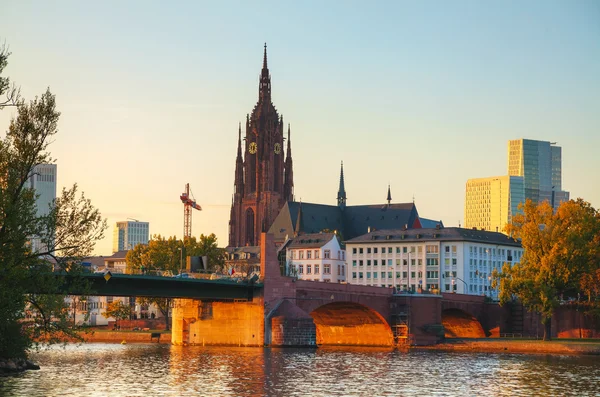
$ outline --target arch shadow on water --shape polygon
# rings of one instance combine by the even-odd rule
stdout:
[[[390,327],[387,321],[376,311],[364,305],[351,302],[334,302],[319,307],[310,313],[316,327],[316,337],[317,345],[322,346],[393,346],[393,335]]]

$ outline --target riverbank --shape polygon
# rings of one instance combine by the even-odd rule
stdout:
[[[0,374],[7,374],[25,371],[26,370],[39,370],[40,368],[39,366],[28,360],[24,359],[4,359],[0,358]]]
[[[84,338],[85,342],[92,343],[96,342],[109,343],[152,343],[171,344],[171,333],[160,330],[152,331],[119,331],[99,330],[96,330],[80,335]],[[156,336],[160,334],[160,338]]]
[[[592,339],[574,340],[556,339],[549,341],[522,339],[501,339],[448,339],[443,343],[430,346],[418,346],[414,348],[419,349],[441,351],[460,351],[502,353],[541,354],[558,354],[581,355],[600,355],[600,340],[596,339]]]

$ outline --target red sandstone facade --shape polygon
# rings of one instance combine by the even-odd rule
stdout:
[[[271,80],[267,64],[266,43],[259,87],[259,99],[251,114],[246,116],[244,147],[242,151],[242,128],[240,123],[239,130],[235,174],[234,191],[230,215],[229,230],[229,247],[259,246],[260,233],[268,230],[286,201],[293,201],[293,173],[289,123],[287,131],[287,147],[284,160],[284,127],[283,116],[279,115],[271,100]]]

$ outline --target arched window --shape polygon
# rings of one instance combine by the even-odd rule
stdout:
[[[246,245],[254,245],[254,241],[255,221],[254,212],[252,208],[248,208],[246,212]]]

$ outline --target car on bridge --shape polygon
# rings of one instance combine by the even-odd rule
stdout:
[[[190,274],[186,273],[181,273],[174,276],[176,278],[192,278]]]

